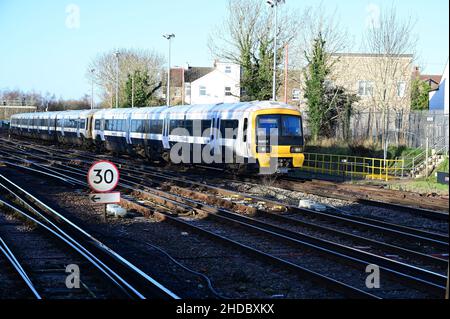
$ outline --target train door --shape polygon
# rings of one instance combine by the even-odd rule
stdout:
[[[131,145],[132,143],[130,134],[131,126],[131,117],[132,113],[130,112],[126,114],[125,121],[126,125],[125,126],[126,138],[126,142]]]
[[[164,116],[163,131],[162,142],[164,150],[165,149],[170,149],[169,137],[170,121],[170,113],[168,112],[166,112]]]
[[[76,121],[76,134],[77,138],[80,138],[81,122],[81,118],[82,117],[78,116],[75,121]]]
[[[65,116],[62,116],[61,121],[61,135],[63,138],[65,134],[64,133],[64,126],[66,121],[65,120]]]
[[[94,113],[90,113],[92,114],[88,114],[86,118],[86,127],[85,134],[86,138],[92,138],[92,132],[94,128],[93,125],[93,119]]]
[[[216,154],[216,151],[221,147],[220,144],[219,138],[221,137],[220,134],[220,113],[216,110],[213,114],[212,136],[211,146],[212,148],[212,155]]]
[[[249,121],[248,114],[244,114],[243,118],[240,121],[238,128],[238,133],[237,138],[235,142],[236,149],[236,153],[240,155],[240,156],[247,157],[248,155],[248,133]]]
[[[51,117],[49,114],[47,117],[47,131],[49,136],[51,136],[52,132],[51,131]]]

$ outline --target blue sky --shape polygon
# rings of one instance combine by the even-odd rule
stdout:
[[[0,37],[1,41],[0,66],[0,89],[14,89],[33,90],[44,93],[48,91],[64,98],[77,98],[90,93],[90,85],[84,75],[89,61],[99,53],[118,47],[153,48],[163,54],[167,53],[167,41],[161,37],[163,33],[171,32],[176,34],[172,56],[173,65],[183,65],[188,61],[191,65],[206,66],[212,65],[212,58],[207,47],[208,34],[213,27],[222,21],[225,15],[227,0],[103,0],[40,0],[0,0]],[[448,58],[449,36],[449,0],[396,0],[323,0],[323,5],[332,11],[336,8],[342,24],[346,27],[357,43],[365,27],[368,6],[390,6],[394,2],[400,14],[406,16],[411,15],[418,20],[414,31],[419,35],[418,51],[421,64],[426,67],[425,73],[441,74]],[[73,3],[80,11],[79,27],[67,20],[70,14],[66,10]],[[286,6],[300,8],[317,3],[317,0],[286,0]],[[360,48],[357,44],[354,51]]]

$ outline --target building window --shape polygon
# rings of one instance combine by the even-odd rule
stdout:
[[[206,96],[206,87],[204,86],[200,86],[199,89],[199,95],[202,96]]]
[[[190,97],[191,95],[191,83],[185,83],[185,91],[186,97]]]
[[[397,85],[397,96],[401,98],[403,98],[405,96],[406,90],[406,82],[402,81],[403,82],[398,82]]]
[[[293,89],[292,92],[292,100],[295,101],[299,101],[300,99],[300,89]]]
[[[227,74],[231,73],[231,66],[226,66],[225,69],[225,73],[229,73]]]
[[[358,95],[361,96],[372,96],[373,94],[373,82],[367,81],[359,81],[358,84]]]
[[[231,91],[231,87],[225,87],[225,96],[231,96],[232,95]]]

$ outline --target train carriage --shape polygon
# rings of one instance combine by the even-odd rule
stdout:
[[[140,154],[154,161],[166,160],[175,163],[200,163],[210,165],[256,167],[271,167],[274,160],[279,167],[288,168],[301,167],[304,160],[302,122],[301,114],[296,108],[282,103],[266,101],[255,101],[232,104],[192,105],[169,107],[155,107],[70,111],[20,114],[11,117],[11,130],[12,134],[25,135],[45,139],[54,139],[59,142],[86,145],[94,144],[99,151],[104,149],[118,153]]]

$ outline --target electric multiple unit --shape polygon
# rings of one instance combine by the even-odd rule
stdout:
[[[99,151],[106,150],[118,153],[140,154],[154,161],[166,160],[176,163],[200,163],[204,165],[240,167],[250,168],[269,167],[275,160],[278,167],[284,169],[301,167],[304,161],[303,148],[304,144],[301,113],[293,106],[276,102],[263,101],[261,102],[243,102],[235,104],[195,105],[169,107],[154,107],[107,109],[15,114],[11,118],[10,130],[12,134],[55,141],[61,143],[75,144],[95,147]]]

